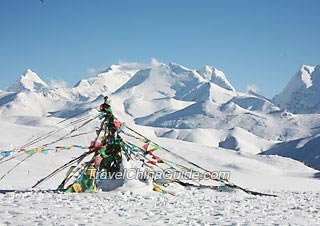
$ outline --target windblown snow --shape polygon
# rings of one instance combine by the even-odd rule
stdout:
[[[58,194],[47,190],[54,189],[65,176],[65,171],[43,184],[39,191],[28,190],[33,184],[59,166],[82,153],[84,150],[77,149],[36,155],[24,162],[0,182],[1,217],[0,224],[61,224],[69,225],[74,223],[99,225],[110,223],[117,225],[130,224],[175,225],[180,224],[203,225],[216,224],[220,225],[277,224],[309,224],[316,225],[319,221],[320,156],[319,151],[320,117],[319,112],[320,80],[320,67],[303,66],[279,95],[270,100],[252,91],[245,93],[237,91],[221,70],[207,65],[200,69],[190,69],[176,63],[167,64],[153,60],[150,64],[124,63],[113,66],[91,78],[82,79],[73,87],[52,87],[45,82],[34,72],[28,69],[20,79],[6,90],[0,92],[0,151],[9,150],[16,147],[20,147],[30,139],[63,127],[57,122],[72,117],[77,119],[95,114],[105,95],[109,95],[114,114],[123,122],[172,151],[210,170],[222,170],[230,172],[232,182],[251,189],[275,194],[280,197],[258,197],[245,194],[241,192],[189,189],[179,186],[172,188],[176,196],[165,195],[153,192],[151,186],[134,181],[127,181],[114,191],[95,194]],[[94,137],[94,131],[100,121],[96,119],[78,132],[89,132],[80,138],[73,138],[61,141],[59,145],[77,144],[87,146]],[[0,171],[2,175],[26,156],[22,156],[16,159],[0,164]],[[42,145],[65,134],[68,130],[62,130],[54,136],[42,141]],[[125,167],[132,167],[130,161],[125,163]],[[66,207],[71,211],[60,211]],[[28,215],[25,209],[30,209]]]

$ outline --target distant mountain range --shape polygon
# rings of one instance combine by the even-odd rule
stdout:
[[[293,140],[313,137],[317,140],[320,133],[320,99],[320,67],[302,66],[281,93],[270,100],[252,91],[245,93],[237,92],[223,72],[211,66],[205,66],[200,69],[191,69],[175,63],[166,64],[154,61],[148,65],[135,63],[125,63],[111,66],[106,70],[93,77],[80,80],[73,88],[61,87],[51,87],[29,68],[20,79],[6,90],[0,92],[0,119],[19,124],[28,124],[30,119],[50,117],[66,117],[83,112],[98,105],[103,95],[109,95],[112,100],[115,113],[124,120],[144,126],[152,127],[158,136],[167,137],[205,144],[209,146],[217,146],[241,152],[259,153],[265,151],[264,153],[277,154],[295,158],[296,154],[288,154],[288,147],[293,148]],[[307,147],[308,158],[297,158],[314,166],[314,161],[319,158],[319,153]]]

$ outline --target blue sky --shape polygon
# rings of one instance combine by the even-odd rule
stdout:
[[[110,0],[44,0],[44,4],[39,0],[1,0],[0,5],[0,89],[4,89],[16,80],[27,68],[31,68],[47,81],[52,79],[59,80],[66,80],[71,87],[80,79],[89,76],[89,68],[104,69],[120,60],[127,61],[150,62],[151,57],[167,63],[175,62],[191,68],[198,68],[206,64],[212,65],[224,71],[232,84],[240,91],[245,91],[248,84],[255,84],[261,94],[271,97],[279,92],[302,64],[313,65],[320,64],[320,19],[319,15],[320,1],[314,0],[299,1],[291,0],[278,0],[268,1],[264,0],[220,1],[213,0],[201,1],[163,0],[159,1],[141,0],[114,1]]]

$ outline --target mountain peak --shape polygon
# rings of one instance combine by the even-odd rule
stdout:
[[[24,78],[36,81],[41,81],[43,82],[39,76],[33,71],[31,69],[27,69],[23,75],[21,75],[21,77],[25,77]]]
[[[296,75],[297,79],[304,83],[307,89],[313,85],[313,82],[311,76],[315,69],[315,67],[313,67],[306,65],[302,65]]]
[[[204,79],[210,82],[214,83],[219,86],[223,88],[231,91],[235,91],[235,89],[227,79],[224,73],[221,71],[211,66],[207,65],[204,66],[204,67],[196,71],[204,78]]]
[[[313,66],[305,65],[301,65],[300,70],[301,71],[306,71],[310,73],[312,73],[314,71],[315,67]]]
[[[91,99],[89,100],[95,99],[100,95],[108,95],[114,92],[123,85],[139,71],[149,67],[149,65],[132,62],[119,62],[119,64],[114,64],[109,67],[105,70],[98,73],[96,76],[80,80],[73,88],[73,92],[76,96],[80,96],[84,99]]]
[[[269,100],[267,98],[262,95],[259,94],[255,91],[253,89],[249,89],[247,92],[249,95],[264,99]]]
[[[280,94],[276,95],[273,99],[274,102],[282,108],[285,108],[294,113],[320,113],[320,102],[319,98],[320,92],[320,66],[314,66],[302,65],[297,72],[288,83]]]
[[[167,66],[166,64],[165,66],[170,68],[172,72],[177,73],[175,74],[186,73],[194,73],[194,70],[192,70],[182,65],[178,64],[174,62],[170,62]]]
[[[215,69],[214,67],[209,65],[205,65],[202,69],[202,71],[209,73],[209,74],[213,72]]]
[[[35,73],[31,70],[33,69],[28,68],[25,72],[24,75],[30,73]]]
[[[23,75],[21,75],[20,79],[7,89],[7,91],[12,92],[20,92],[25,90],[34,91],[41,91],[49,86],[34,72],[30,69],[27,69]]]
[[[191,70],[189,69],[188,68],[184,66],[174,62],[170,62],[168,66],[171,67],[176,67],[181,68],[185,70]]]

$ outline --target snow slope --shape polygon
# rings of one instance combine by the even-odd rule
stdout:
[[[44,190],[55,188],[65,175],[65,170],[41,186],[42,191],[25,191],[41,178],[45,176],[54,169],[70,159],[80,154],[81,150],[76,149],[60,152],[54,152],[47,154],[38,154],[23,163],[0,183],[0,200],[2,204],[0,208],[1,224],[57,224],[62,225],[77,224],[86,224],[103,225],[108,224],[121,225],[125,223],[129,225],[198,224],[218,224],[222,225],[237,224],[268,224],[272,223],[308,225],[309,224],[316,225],[319,220],[319,192],[320,180],[315,178],[317,171],[311,169],[296,161],[276,156],[259,156],[251,154],[245,155],[219,148],[212,148],[201,145],[165,138],[158,138],[151,135],[151,128],[147,129],[138,125],[137,131],[146,129],[145,133],[162,145],[206,168],[213,170],[229,170],[231,174],[231,180],[245,187],[278,195],[279,198],[252,196],[239,191],[233,192],[228,190],[220,192],[208,189],[199,190],[180,187],[166,187],[175,192],[175,196],[161,194],[153,191],[150,186],[146,185],[142,187],[131,183],[126,186],[110,192],[94,194],[59,194]],[[29,133],[36,133],[40,132],[37,128],[17,125],[12,128],[11,124],[1,123],[1,136],[5,139],[0,141],[3,147],[3,141],[15,143],[21,143],[9,135],[18,132],[22,134],[21,138],[25,139]],[[71,142],[85,145],[92,140],[93,134],[80,139],[75,139]],[[0,165],[0,172],[7,170],[18,162],[17,160]]]
[[[277,155],[291,158],[299,161],[304,163],[309,166],[314,168],[320,170],[320,134],[311,137],[303,138],[286,142],[281,143],[276,145],[268,150],[262,153],[262,154],[269,155]]]
[[[3,117],[2,119],[11,117],[20,116],[35,116],[42,117],[50,115],[50,112],[58,111],[65,108],[73,106],[71,105],[73,104],[69,101],[61,99],[55,99],[46,97],[43,93],[32,92],[27,90],[19,93],[9,93],[0,99],[0,103],[4,103],[0,107],[0,113]]]
[[[220,147],[241,152],[247,152],[255,154],[259,153],[270,148],[276,142],[266,140],[262,138],[256,136],[240,128],[235,128],[228,130],[203,129],[199,128],[191,129],[168,129],[156,128],[156,135],[159,137],[164,137],[168,138],[181,140],[204,145],[212,147]]]
[[[252,91],[247,92],[249,93],[242,94],[231,99],[232,100],[229,101],[234,103],[242,108],[252,111],[256,111],[268,113],[273,113],[281,111],[281,109],[271,102],[271,101],[264,97]]]
[[[195,103],[180,110],[169,112],[156,112],[145,117],[137,118],[135,122],[142,125],[147,125],[149,126],[182,129],[194,129],[196,128],[226,130],[238,127],[242,128],[247,131],[265,139],[278,140],[288,140],[299,137],[310,135],[310,128],[304,125],[299,117],[283,112],[275,112],[268,114],[248,110],[244,109],[232,102],[228,102],[223,104],[218,104],[211,101],[202,101]]]
[[[258,155],[247,153],[240,154],[236,152],[220,148],[215,148],[193,143],[165,138],[159,138],[152,136],[151,131],[145,132],[149,138],[154,140],[161,145],[186,158],[210,170],[223,171],[230,171],[231,175],[231,180],[239,185],[253,189],[268,190],[270,189],[279,190],[287,189],[292,190],[305,190],[305,183],[309,183],[308,190],[317,190],[320,185],[320,181],[313,178],[317,171],[307,167],[296,161],[276,156],[270,156]],[[70,159],[81,154],[83,150],[75,149],[45,154],[39,153],[23,163],[14,171],[3,180],[0,181],[0,185],[2,189],[28,189],[41,178],[45,176],[54,169]],[[29,134],[39,134],[39,129],[35,127],[29,127],[17,125],[11,129],[10,123],[1,123],[1,128],[7,129],[10,133],[6,133],[4,129],[1,130],[1,135],[5,143],[1,141],[1,147],[10,148],[10,144],[23,144]],[[87,146],[96,135],[93,133],[82,137],[74,138],[60,142],[59,145],[76,144]],[[64,171],[57,176],[40,187],[45,189],[55,188],[64,176]],[[13,166],[26,156],[21,156],[14,160],[4,163],[0,165],[1,173]],[[57,138],[69,131],[67,130],[59,133],[54,136],[40,142],[41,143],[46,143]],[[159,150],[157,155],[177,161],[174,156]],[[94,121],[86,128],[84,128],[80,131],[91,131],[100,121]],[[21,140],[11,136],[16,130],[25,135],[21,136]],[[274,185],[274,177],[283,182]],[[46,162],[46,164],[39,164],[39,162]],[[143,127],[138,127],[137,130],[143,129]],[[44,127],[40,129],[44,132]],[[262,176],[264,180],[259,180]],[[129,138],[123,135],[127,140]],[[18,181],[14,178],[20,178]]]

